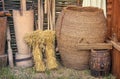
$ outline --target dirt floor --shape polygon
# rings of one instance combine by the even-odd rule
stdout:
[[[34,69],[35,68],[30,68],[24,69],[18,68],[16,67],[12,69],[8,68],[3,68],[1,72],[0,70],[0,79],[114,79],[116,78],[111,75],[108,76],[103,78],[97,78],[93,77],[90,75],[90,71],[88,70],[80,71],[72,69],[69,69],[61,66],[61,67],[58,68],[60,69],[52,70],[47,70],[44,72],[40,73],[36,73]]]

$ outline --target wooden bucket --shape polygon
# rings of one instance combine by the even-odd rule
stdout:
[[[69,6],[65,8],[64,8],[60,15],[59,16],[57,20],[56,27],[56,32],[58,47],[61,56],[62,62],[63,60],[63,65],[67,67],[76,69],[80,69],[80,70],[89,68],[88,62],[90,54],[90,52],[88,51],[82,50],[78,51],[78,47],[77,49],[78,44],[86,44],[103,43],[105,41],[106,33],[106,21],[102,9],[100,9],[92,7],[85,7],[73,6]]]
[[[0,17],[0,55],[4,55],[5,51],[5,47],[6,37],[6,32],[7,28],[6,30],[7,26],[7,17]]]
[[[6,54],[2,55],[0,55],[0,68],[7,66],[7,58],[8,58]]]
[[[15,31],[16,41],[18,49],[18,53],[23,54],[28,54],[30,51],[28,45],[25,43],[24,38],[25,34],[28,33],[32,32],[33,31],[34,23],[34,15],[33,10],[25,11],[24,11],[22,15],[19,10],[13,10],[14,25]]]
[[[32,54],[18,54],[17,52],[15,60],[16,62],[16,66],[19,67],[23,68],[32,67],[33,65]]]
[[[109,74],[111,62],[110,53],[108,50],[92,50],[90,57],[90,62],[89,60],[90,65],[91,75],[97,77],[104,76],[108,76]]]

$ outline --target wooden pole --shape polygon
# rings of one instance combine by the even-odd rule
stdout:
[[[47,2],[49,0],[45,0],[44,5],[44,11],[46,15],[47,13],[47,5],[48,7]]]
[[[43,6],[43,0],[41,0],[41,7],[40,5],[41,9],[40,8],[41,12],[41,16],[40,14],[41,20],[41,30],[43,30],[43,25],[44,27],[43,21],[44,17]]]
[[[54,30],[55,28],[55,0],[45,0],[45,13],[47,13],[47,18],[48,26],[48,30]]]
[[[41,18],[40,15],[41,15],[40,6],[41,3],[40,2],[42,1],[38,0],[38,29],[41,30],[40,24],[41,26],[40,22],[41,24],[40,19]]]
[[[52,25],[53,29],[54,31],[55,29],[55,0],[52,0],[52,18],[53,24],[52,22],[53,26]]]
[[[38,0],[38,28],[39,30],[43,30],[43,20],[44,16],[43,11],[43,0]]]
[[[11,42],[10,29],[8,25],[7,32],[7,37],[8,49],[8,57],[9,61],[9,65],[12,69],[14,66],[13,59],[13,55],[11,46]]]
[[[50,6],[49,10],[50,8],[49,12],[50,22],[50,30],[53,30],[53,24],[52,11],[52,0],[50,0],[49,6],[50,4],[49,8]]]
[[[48,24],[48,30],[50,30],[50,0],[47,0],[47,12]]]

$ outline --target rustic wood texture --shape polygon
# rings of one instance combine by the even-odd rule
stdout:
[[[11,46],[11,41],[10,30],[8,26],[7,29],[7,38],[8,50],[8,55],[9,65],[12,69],[14,67],[13,58],[13,54]]]
[[[111,44],[112,42],[113,47],[119,51],[120,51],[120,43],[114,41],[110,41]]]
[[[0,69],[3,67],[7,66],[7,54],[3,54],[5,55],[0,55]]]
[[[13,16],[9,16],[8,19],[8,24],[10,28],[11,41],[11,45],[13,53],[16,54],[14,53],[18,52],[16,43],[16,39],[15,34],[13,20]],[[20,9],[20,0],[5,0],[5,9],[10,11],[11,15],[12,14],[12,10],[15,9]],[[31,8],[32,2],[32,0],[27,0],[27,10]]]
[[[112,56],[112,73],[115,77],[116,75],[116,79],[120,79],[120,51],[119,53],[117,49],[113,49]]]
[[[98,49],[112,49],[112,44],[110,43],[98,43],[94,44],[78,44],[78,47],[77,45],[78,50],[85,50]]]
[[[107,23],[108,31],[108,35],[106,36],[111,36],[111,35],[112,27],[111,29],[112,25],[111,23],[112,21],[112,4],[113,4],[112,0],[107,0]]]
[[[3,55],[5,52],[5,46],[6,38],[6,34],[7,22],[7,18],[5,17],[0,17],[0,55]]]
[[[107,0],[107,5],[108,3],[107,8],[107,14],[108,20],[107,18],[108,26],[108,34],[109,36],[116,35],[118,41],[120,41],[120,9],[119,11],[120,7],[120,0]],[[118,49],[113,49],[112,54],[112,71],[113,75],[114,75],[118,78],[116,79],[120,79],[120,51],[116,50]]]

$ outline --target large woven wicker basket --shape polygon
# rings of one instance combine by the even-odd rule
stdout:
[[[69,6],[65,8],[64,8],[59,16],[57,20],[56,27],[56,31],[58,47],[60,52],[64,67],[65,66],[71,68],[83,70],[81,69],[86,69],[90,66],[88,66],[88,62],[90,54],[90,52],[88,51],[83,50],[79,51],[78,50],[76,46],[80,43],[101,43],[105,41],[106,33],[106,22],[102,9],[94,8],[96,7],[85,7],[73,6]]]

